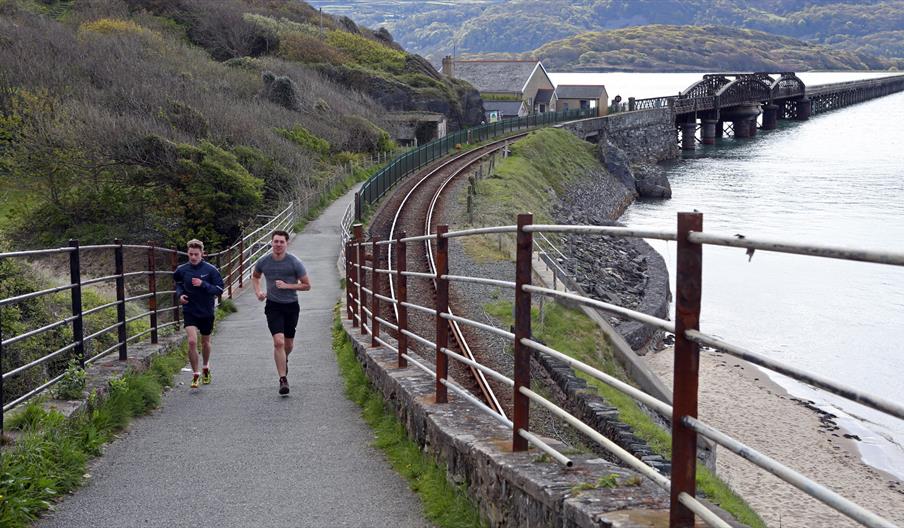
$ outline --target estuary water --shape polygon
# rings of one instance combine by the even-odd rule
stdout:
[[[723,139],[717,145],[698,149],[666,169],[673,191],[672,200],[635,202],[620,220],[633,227],[675,227],[677,211],[701,210],[706,231],[904,252],[904,92],[811,117],[808,122],[780,122],[779,129],[745,140]],[[900,403],[904,397],[904,268],[756,251],[750,260],[744,250],[708,246],[704,248],[701,329],[752,350],[856,388]],[[793,395],[815,402],[816,406],[839,416],[839,425],[862,439],[857,444],[864,462],[904,479],[904,422],[772,373],[771,377]],[[558,83],[604,82],[610,95],[646,97],[676,93],[700,78],[700,74],[566,74],[573,77]],[[801,73],[804,83],[811,85],[888,75],[884,73]],[[675,244],[651,241],[674,273]]]

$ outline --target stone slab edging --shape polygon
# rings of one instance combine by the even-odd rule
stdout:
[[[632,470],[618,466],[593,454],[567,454],[575,464],[572,468],[565,468],[554,461],[546,461],[538,449],[517,453],[511,451],[511,430],[450,391],[448,404],[434,404],[434,379],[416,367],[398,368],[396,353],[383,347],[369,348],[370,335],[363,336],[347,320],[343,320],[344,330],[349,337],[368,378],[406,428],[410,437],[448,471],[449,478],[462,485],[477,505],[483,518],[495,527],[541,528],[592,528],[607,527],[636,528],[668,525],[669,494]],[[583,484],[594,484],[612,474],[617,475],[618,486],[594,488],[581,491],[572,489]],[[546,439],[556,450],[570,449],[558,441]],[[393,346],[395,341],[385,334],[380,337]]]

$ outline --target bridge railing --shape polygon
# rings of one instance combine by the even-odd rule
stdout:
[[[69,280],[67,284],[0,299],[0,321],[4,310],[19,310],[24,303],[47,299],[52,295],[69,293],[70,315],[11,336],[4,336],[4,326],[0,323],[0,425],[6,411],[26,402],[57,384],[66,376],[65,367],[69,360],[76,359],[82,369],[117,350],[120,361],[128,359],[128,345],[148,335],[151,343],[157,343],[160,331],[180,327],[179,304],[172,279],[173,271],[187,256],[185,252],[153,245],[134,245],[115,240],[113,244],[81,246],[77,240],[71,240],[68,247],[0,253],[0,261],[11,259],[64,258],[68,260]],[[232,245],[222,251],[204,255],[221,270],[226,288],[222,297],[231,298],[251,275],[255,261],[270,252],[270,234],[275,230],[291,231],[300,211],[292,202],[263,225],[243,235]],[[113,274],[93,278],[81,261],[86,252],[108,252],[112,254]],[[59,348],[35,358],[19,359],[17,346],[35,338],[46,337],[49,332],[57,332],[51,341]],[[112,283],[117,300],[88,309],[83,301],[83,287]],[[115,323],[88,333],[88,318],[110,315],[115,309]],[[128,316],[126,305],[140,302],[144,312]],[[30,373],[29,383],[18,383],[12,388],[9,383]],[[133,329],[143,319],[148,324],[146,329]],[[102,342],[109,345],[102,349],[94,345]],[[115,343],[108,344],[115,330]],[[93,255],[93,268],[99,259]],[[140,293],[128,295],[136,288]]]
[[[400,369],[411,363],[435,379],[435,402],[446,403],[449,389],[512,430],[512,450],[524,451],[532,444],[565,466],[572,462],[567,458],[528,430],[530,406],[539,404],[671,494],[670,527],[692,526],[695,514],[712,527],[730,526],[696,499],[696,459],[698,434],[733,452],[865,526],[889,528],[895,525],[698,419],[699,345],[705,345],[903,420],[904,406],[782,363],[699,330],[703,245],[715,245],[900,266],[904,266],[904,253],[899,253],[704,233],[702,213],[678,213],[676,231],[588,225],[533,225],[531,214],[519,215],[517,225],[448,232],[446,226],[438,226],[434,234],[389,240],[364,241],[361,228],[346,245],[346,316],[362,335],[370,334],[372,346],[382,346],[397,353]],[[677,242],[675,322],[576,294],[531,285],[531,267],[534,233],[561,233],[648,238]],[[625,317],[676,335],[673,406],[533,338],[531,327],[532,294],[564,299]],[[670,421],[672,440],[671,478],[661,474],[561,408],[530,389],[530,351],[554,357],[628,395]],[[447,291],[451,282],[491,285],[515,290],[514,332],[451,314],[444,302],[448,295],[438,295],[432,308],[407,302],[407,279],[433,281],[438,291]],[[409,328],[408,309],[490,332],[514,343],[514,364],[512,377],[457,354],[446,346],[446,329],[436,324],[436,336],[421,336]],[[515,234],[517,250],[514,281],[455,275],[449,270],[448,239],[495,233]],[[462,362],[512,388],[513,420],[500,415],[448,377],[448,359]],[[437,273],[407,272],[407,246],[413,243],[426,243],[428,252],[436,251]],[[394,255],[395,269],[380,268],[377,247],[386,245]],[[435,352],[435,364],[431,367],[408,346],[409,340]],[[381,302],[400,307],[395,323],[381,316]],[[393,294],[386,295],[390,275],[400,284]]]
[[[458,131],[444,137],[433,140],[395,158],[379,171],[364,182],[355,199],[355,219],[361,220],[363,208],[376,202],[401,179],[437,159],[465,145],[478,142],[512,132],[561,122],[598,116],[598,109],[571,109],[557,112],[549,112],[504,120]]]

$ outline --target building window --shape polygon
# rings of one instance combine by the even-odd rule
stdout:
[[[580,108],[583,109],[589,109],[589,101],[585,100],[580,100]]]
[[[546,105],[544,104],[540,104],[539,103],[538,108],[539,113],[544,113],[546,110]]]
[[[590,109],[594,109],[597,108],[597,100],[590,100],[589,103],[589,107]]]

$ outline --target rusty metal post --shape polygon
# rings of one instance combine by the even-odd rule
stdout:
[[[224,251],[221,251],[216,254],[215,261],[215,266],[222,274],[223,270],[221,263],[221,257]],[[218,299],[218,303],[222,303],[222,291],[217,295]],[[178,259],[178,255],[176,255],[175,258]]]
[[[529,398],[520,392],[520,387],[530,388],[530,349],[521,343],[521,339],[531,338],[531,294],[523,290],[523,285],[530,285],[532,281],[531,263],[533,242],[532,233],[524,231],[524,227],[532,224],[532,214],[518,214],[517,220],[515,296],[514,317],[515,336],[514,341],[514,382],[513,405],[513,451],[525,451],[528,447],[527,441],[519,435],[519,430],[529,431]]]
[[[685,337],[686,330],[698,330],[701,303],[702,263],[702,245],[693,243],[687,240],[688,233],[692,231],[700,232],[703,228],[703,214],[698,212],[688,213],[678,213],[677,227],[676,284],[674,370],[672,432],[672,470],[670,528],[689,528],[694,526],[694,514],[678,501],[679,494],[684,492],[693,497],[695,493],[697,435],[693,430],[682,425],[682,416],[697,417],[698,391],[699,346]]]
[[[232,286],[234,279],[234,264],[232,256],[232,250],[233,249],[229,248],[226,253],[226,257],[228,268],[228,282],[227,286],[228,290],[228,298],[231,299],[233,298]]]
[[[435,387],[436,395],[435,399],[436,403],[448,403],[447,388],[441,381],[448,379],[448,358],[442,350],[448,347],[448,341],[449,331],[448,322],[439,315],[443,313],[448,313],[449,285],[448,279],[441,278],[448,273],[448,239],[443,236],[448,230],[448,225],[437,225],[436,230],[437,237],[436,254],[436,303],[435,332],[436,356],[435,360],[436,374]]]
[[[359,192],[356,192],[354,196],[354,218],[359,221],[362,219],[362,214],[361,197]]]
[[[173,310],[173,320],[176,324],[174,326],[175,330],[179,330],[180,312],[179,308],[180,304],[178,296],[175,292],[176,288],[174,279],[173,282],[173,288],[174,292],[172,295],[173,306],[178,308]],[[172,273],[174,273],[178,267],[178,252],[174,250],[170,257]]]
[[[371,277],[372,290],[371,299],[371,347],[376,347],[380,346],[376,339],[379,337],[380,329],[379,323],[377,319],[379,316],[379,300],[377,296],[380,292],[380,276],[376,271],[379,262],[378,253],[379,249],[377,243],[378,238],[374,237],[371,242],[372,252],[372,257],[371,264],[372,268]]]
[[[243,238],[240,238],[239,243],[239,288],[242,289],[243,287],[244,263],[244,242]]]
[[[121,239],[117,239],[113,241],[117,246],[114,251],[114,259],[116,280],[117,310],[118,333],[119,343],[119,360],[124,362],[127,358],[127,333],[124,276],[123,251],[123,245]]]
[[[354,234],[356,242],[356,261],[357,265],[356,274],[356,281],[358,285],[356,289],[356,299],[358,302],[359,326],[361,335],[366,334],[366,317],[364,297],[364,293],[362,289],[366,286],[366,272],[362,269],[365,263],[365,254],[363,228],[363,224],[354,224]]]
[[[156,256],[155,247],[152,242],[148,242],[148,269],[149,273],[148,278],[148,291],[151,295],[148,302],[148,307],[150,312],[151,338],[151,344],[158,344],[158,311],[156,292],[157,292],[156,281]]]
[[[352,246],[350,241],[346,241],[345,250],[344,254],[345,258],[345,275],[346,279],[345,283],[346,293],[347,317],[354,324],[353,299],[352,290],[352,269],[351,262],[352,264],[351,256]]]
[[[407,344],[408,336],[404,333],[408,328],[408,320],[407,307],[402,305],[407,302],[407,276],[403,275],[407,268],[406,242],[401,241],[406,237],[405,231],[402,231],[396,244],[397,275],[398,289],[396,293],[398,316],[398,334],[397,338],[398,352],[398,364],[399,368],[407,368],[407,360],[402,356],[407,353]]]
[[[83,306],[80,285],[81,281],[79,241],[75,239],[70,239],[69,246],[75,249],[70,252],[70,283],[74,285],[71,291],[71,306],[72,314],[75,318],[72,323],[73,341],[75,344],[75,352],[80,364],[81,368],[85,369],[85,353],[83,337],[84,336],[83,317]]]

